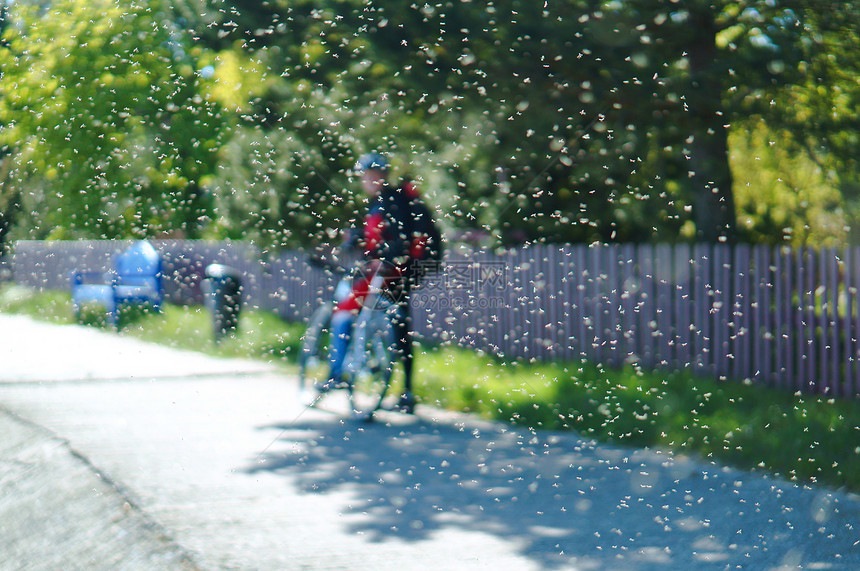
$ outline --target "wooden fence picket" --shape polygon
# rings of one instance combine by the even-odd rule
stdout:
[[[749,343],[750,351],[745,352],[744,359],[744,365],[749,374],[746,378],[757,381],[769,381],[775,377],[773,364],[775,347],[774,338],[779,334],[777,326],[776,313],[780,310],[772,307],[772,295],[771,253],[768,248],[755,248],[753,255],[753,269],[749,282],[749,287],[754,288],[755,302],[747,306],[751,312],[749,323]]]
[[[860,246],[851,248],[851,259],[850,280],[851,290],[847,292],[852,305],[849,313],[850,325],[847,329],[846,335],[850,338],[850,362],[852,366],[852,374],[847,376],[850,382],[850,396],[856,397],[860,395],[860,317],[860,271]]]
[[[562,359],[574,359],[576,356],[575,352],[576,340],[574,329],[575,318],[577,309],[574,300],[574,293],[575,281],[572,266],[572,252],[569,246],[560,248],[559,273],[561,283],[559,303],[563,310],[560,318],[563,331],[561,338],[562,348]]]
[[[844,279],[845,284],[843,289],[846,301],[844,323],[842,329],[845,345],[844,376],[844,391],[843,396],[853,397],[860,392],[860,363],[858,363],[858,351],[860,347],[858,337],[859,332],[857,314],[860,314],[860,307],[858,307],[858,262],[860,262],[860,248],[856,247],[846,248]]]
[[[640,362],[647,368],[653,368],[655,363],[654,355],[652,318],[654,301],[652,272],[653,260],[652,249],[651,245],[643,244],[637,246],[637,260],[638,260],[636,277],[638,292],[637,315],[638,339],[638,350],[637,355]]]
[[[792,327],[793,323],[792,307],[794,275],[791,252],[786,248],[778,248],[775,268],[775,279],[779,290],[776,303],[778,324],[778,342],[777,354],[780,388],[792,390],[794,386],[794,381],[797,377],[797,371],[792,357],[794,353],[794,345],[795,340],[792,336]]]
[[[708,369],[710,348],[709,341],[710,330],[708,320],[710,308],[708,293],[708,288],[710,276],[709,268],[708,247],[698,243],[694,248],[692,260],[693,286],[693,294],[692,298],[693,314],[692,319],[694,368],[697,372],[710,373]]]
[[[793,316],[792,324],[794,328],[791,338],[795,340],[796,346],[793,360],[795,364],[795,386],[798,391],[805,391],[809,389],[809,381],[806,356],[808,341],[805,329],[805,321],[806,293],[805,288],[807,272],[805,265],[804,250],[801,248],[796,251],[794,256],[795,270],[793,274],[794,282],[792,286],[797,302],[792,308]]]
[[[576,325],[576,345],[579,358],[588,358],[590,355],[588,337],[589,333],[588,316],[586,309],[586,303],[587,297],[586,290],[586,286],[589,274],[585,268],[586,262],[586,247],[581,244],[576,244],[573,250],[574,255],[573,260],[574,298],[577,309],[575,327]]]
[[[829,249],[829,274],[828,279],[831,305],[829,313],[827,326],[830,336],[829,340],[830,368],[828,375],[828,382],[832,396],[841,396],[840,377],[840,364],[841,357],[840,353],[839,316],[841,306],[839,289],[839,280],[841,261],[839,254],[834,247]]]
[[[638,337],[637,333],[635,315],[638,291],[635,276],[635,248],[629,244],[620,246],[618,262],[619,266],[619,306],[620,318],[619,322],[620,332],[620,343],[619,350],[622,358],[626,361],[633,355],[637,354],[637,346],[636,341]]]
[[[677,339],[676,351],[678,367],[690,368],[694,360],[694,356],[692,308],[691,249],[687,244],[679,244],[674,247],[674,269],[675,275],[674,312],[677,322],[675,326]]]
[[[734,257],[731,262],[734,267],[732,289],[733,296],[729,322],[730,326],[729,334],[731,349],[731,375],[739,380],[749,376],[749,355],[752,351],[745,350],[745,344],[755,344],[754,336],[750,332],[755,328],[754,313],[755,303],[750,285],[753,281],[757,267],[751,264],[749,248],[744,244],[739,244],[734,250]]]
[[[655,362],[658,367],[665,368],[673,364],[673,357],[674,317],[672,313],[671,294],[672,266],[671,246],[663,244],[658,244],[653,248],[654,262],[653,266],[654,278],[654,286],[655,308],[654,316],[656,356]]]

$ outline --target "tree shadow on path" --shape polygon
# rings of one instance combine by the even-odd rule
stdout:
[[[539,568],[689,569],[768,566],[781,564],[779,557],[792,553],[791,564],[838,564],[860,561],[857,553],[845,560],[853,540],[850,525],[837,517],[829,495],[805,491],[757,475],[728,470],[657,452],[598,446],[573,434],[538,432],[494,424],[443,424],[417,418],[408,421],[365,423],[350,420],[321,418],[261,427],[278,432],[278,441],[245,470],[250,473],[267,472],[289,476],[305,494],[345,490],[356,497],[343,510],[350,533],[361,533],[372,542],[429,540],[437,530],[450,529],[489,534],[511,545],[511,551],[534,561]],[[813,535],[795,527],[797,514],[822,509],[826,520]]]

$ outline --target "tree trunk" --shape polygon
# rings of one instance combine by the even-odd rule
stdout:
[[[720,70],[716,69],[716,26],[713,13],[708,7],[691,14],[692,24],[697,33],[688,50],[690,78],[690,88],[686,94],[691,130],[691,140],[687,140],[689,155],[689,168],[693,197],[693,212],[698,240],[713,243],[735,241],[736,217],[728,152],[728,119],[722,109],[722,86],[719,80],[721,76]]]

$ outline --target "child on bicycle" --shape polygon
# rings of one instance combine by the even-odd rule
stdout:
[[[352,325],[368,294],[372,277],[381,271],[386,291],[398,305],[397,318],[394,323],[395,344],[394,349],[404,365],[404,391],[399,400],[398,409],[407,413],[414,412],[415,399],[412,390],[413,353],[409,293],[420,275],[421,263],[429,258],[437,259],[441,253],[440,238],[430,215],[410,181],[394,186],[388,182],[389,163],[383,155],[370,152],[359,159],[354,169],[361,178],[361,187],[371,200],[360,232],[352,234],[347,241],[348,246],[357,250],[367,262],[365,274],[354,280],[351,293],[337,305],[331,324],[330,379],[317,389],[321,392],[343,384],[342,371]]]

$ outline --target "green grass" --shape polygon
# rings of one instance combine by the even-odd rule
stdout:
[[[149,313],[123,326],[121,334],[137,337],[147,341],[165,344],[178,348],[198,351],[221,356],[261,359],[289,366],[294,366],[304,326],[298,323],[288,324],[270,312],[246,310],[241,313],[237,334],[225,336],[219,343],[215,343],[210,313],[201,306],[182,307],[166,304],[161,314]]]
[[[743,468],[769,471],[799,482],[813,482],[860,492],[860,403],[796,395],[777,389],[699,378],[686,373],[651,373],[628,367],[617,371],[589,363],[503,363],[491,357],[458,348],[421,346],[416,357],[416,391],[420,400],[451,409],[467,411],[488,419],[502,420],[541,429],[574,430],[593,439],[646,447],[658,447],[709,458]],[[294,367],[303,324],[286,323],[268,312],[242,311],[239,334],[214,344],[210,316],[202,307],[166,306],[162,314],[140,313],[127,316],[120,334],[215,355],[256,358]],[[0,311],[26,314],[58,323],[73,323],[68,294],[56,292],[37,293],[13,286],[0,287]],[[98,327],[105,323],[91,315],[84,318]]]
[[[30,289],[10,284],[0,284],[0,311],[7,313],[14,313],[26,315],[55,323],[74,323],[70,307],[70,297],[67,293],[56,291],[35,292]]]

